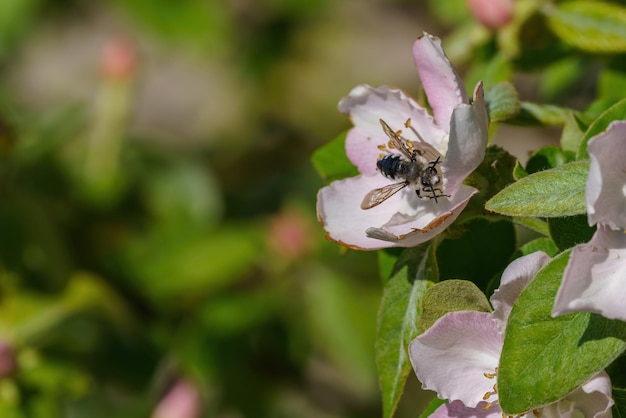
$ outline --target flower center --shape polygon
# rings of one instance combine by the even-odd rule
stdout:
[[[497,383],[494,383],[493,390],[485,393],[482,399],[487,402],[491,397],[496,397],[491,401],[489,401],[486,405],[481,408],[486,411],[491,409],[496,402],[497,404],[497,394],[498,392],[497,387]],[[496,367],[493,373],[483,373],[484,377],[491,380],[496,379],[497,376],[498,368]]]

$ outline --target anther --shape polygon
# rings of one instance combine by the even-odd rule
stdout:
[[[486,411],[492,408],[493,404],[493,403],[489,402],[491,403],[487,403],[484,407],[483,405],[482,410]]]

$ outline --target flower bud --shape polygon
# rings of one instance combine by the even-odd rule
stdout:
[[[477,20],[486,27],[493,30],[496,30],[506,25],[513,18],[514,6],[513,0],[467,0],[468,5],[472,13]]]

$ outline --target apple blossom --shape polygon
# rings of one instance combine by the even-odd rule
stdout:
[[[491,298],[494,312],[460,311],[447,313],[436,321],[434,325],[411,342],[409,348],[410,359],[418,379],[422,382],[423,388],[436,391],[440,398],[450,400],[447,404],[440,406],[430,417],[478,417],[501,418],[503,414],[498,403],[497,373],[507,320],[512,307],[521,292],[543,266],[549,262],[550,257],[541,251],[514,260],[503,272],[500,286]],[[543,407],[540,416],[566,417],[575,410],[580,411],[587,417],[610,417],[612,404],[610,379],[606,373],[601,372],[560,401]],[[533,410],[523,416],[534,417]]]
[[[366,85],[357,86],[339,104],[339,110],[349,115],[354,126],[346,135],[346,152],[349,159],[357,168],[360,174],[354,177],[336,181],[319,191],[317,206],[318,218],[324,227],[329,239],[351,248],[369,250],[396,246],[405,247],[415,246],[432,238],[440,233],[454,221],[477,190],[461,183],[483,160],[487,142],[488,116],[481,83],[476,84],[471,105],[460,79],[442,49],[438,38],[425,33],[414,43],[413,52],[419,75],[433,111],[433,115],[401,91],[384,86],[376,88]],[[377,163],[382,149],[389,139],[381,126],[381,120],[416,149],[433,149],[443,157],[440,162],[428,161],[442,173],[441,186],[437,188],[444,197],[429,200],[427,196],[418,197],[414,187],[406,187],[380,204],[365,210],[360,206],[364,198],[370,191],[395,183],[377,171]],[[387,149],[388,155],[399,155],[397,149]]]
[[[626,295],[625,277],[626,273],[626,121],[613,121],[605,131],[592,138],[588,144],[588,151],[591,157],[590,170],[586,186],[586,199],[589,225],[597,224],[597,229],[589,242],[574,246],[559,289],[552,312],[554,316],[574,312],[581,311],[598,313],[608,318],[626,321],[626,306],[624,302]]]

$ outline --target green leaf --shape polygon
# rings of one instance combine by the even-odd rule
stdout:
[[[588,223],[588,219],[586,215],[576,215],[576,216],[552,218],[547,219],[552,239],[561,251],[572,247],[578,244],[588,242],[596,230],[596,227],[590,227]]]
[[[516,161],[515,166],[513,172],[513,177],[516,181],[521,179],[522,178],[527,176],[528,174],[522,165],[519,161]]]
[[[379,295],[378,286],[364,286],[356,281],[350,281],[348,278],[320,268],[312,270],[316,278],[306,283],[305,290],[306,313],[309,321],[308,326],[312,341],[331,359],[334,365],[340,372],[342,379],[345,377],[348,382],[341,382],[342,386],[346,386],[361,392],[376,391],[376,370],[372,361],[375,337],[373,324],[376,318]]]
[[[544,146],[533,153],[526,165],[526,172],[530,174],[559,166],[564,164],[573,160],[574,154],[564,152],[560,147],[552,146]]]
[[[589,122],[585,116],[577,112],[571,111],[565,122],[560,140],[561,147],[564,151],[577,153],[585,132],[588,128]]]
[[[435,397],[427,406],[424,411],[420,414],[419,418],[427,418],[437,409],[442,405],[443,405],[448,402],[446,401]]]
[[[546,126],[563,125],[567,118],[567,116],[572,110],[554,105],[540,104],[522,101],[520,104],[521,108],[517,116],[507,121],[508,123],[518,125],[539,125]]]
[[[564,58],[544,67],[540,80],[539,95],[547,102],[557,100],[559,96],[564,95],[569,91],[578,87],[580,78],[583,78],[592,62],[585,57],[569,55]]]
[[[333,140],[315,151],[312,157],[312,162],[315,168],[323,179],[328,182],[357,175],[358,171],[354,165],[349,160],[346,155],[345,148],[345,143],[346,133],[344,132]]]
[[[626,9],[617,5],[598,1],[579,1],[562,2],[548,11],[548,25],[556,35],[560,37],[564,42],[574,47],[591,52],[613,53],[626,52]]]
[[[519,113],[521,107],[517,92],[512,84],[508,82],[501,82],[486,91],[485,98],[488,105],[489,116],[491,122],[497,122],[509,119],[515,116]]]
[[[492,308],[484,293],[472,282],[465,280],[444,280],[427,289],[424,295],[423,302],[423,311],[419,319],[419,329],[426,330],[432,326],[438,319],[447,313],[456,311],[471,310],[485,312],[491,312]]]
[[[596,119],[589,127],[580,143],[577,155],[577,159],[580,160],[589,158],[589,155],[587,151],[587,144],[590,139],[600,133],[606,130],[610,123],[616,120],[622,120],[626,119],[626,99],[623,99],[609,108]]]
[[[531,217],[513,217],[513,222],[518,225],[522,226],[532,231],[534,231],[545,236],[549,236],[549,228],[547,222],[539,218]]]
[[[528,242],[520,247],[520,251],[522,255],[527,255],[533,253],[537,251],[542,251],[552,257],[556,255],[559,251],[559,249],[556,245],[552,239],[546,237],[542,237]]]
[[[558,217],[582,214],[586,212],[585,195],[585,189],[589,168],[589,161],[576,161],[551,169],[532,174],[508,186],[486,203],[486,210],[509,216],[542,217]]]
[[[506,415],[516,415],[559,400],[610,364],[626,347],[626,323],[587,313],[576,313],[552,318],[551,311],[570,253],[566,251],[555,258],[543,268],[522,293],[509,316],[498,374],[499,401]]]
[[[383,417],[388,418],[392,417],[402,394],[406,380],[411,368],[407,350],[409,342],[419,334],[418,320],[422,310],[423,297],[428,287],[438,280],[438,274],[436,261],[432,244],[428,243],[412,249],[405,250],[397,263],[391,278],[386,282],[379,311],[376,341],[376,361],[378,368],[383,405]]]

